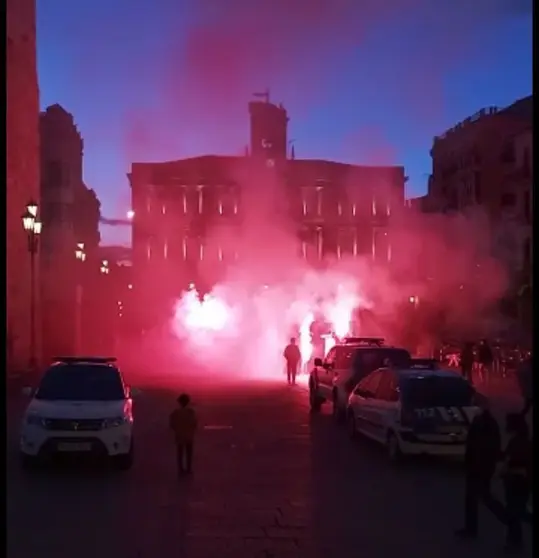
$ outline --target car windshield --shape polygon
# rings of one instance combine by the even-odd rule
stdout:
[[[404,403],[408,406],[415,408],[442,406],[468,406],[472,404],[475,392],[472,386],[464,379],[456,377],[435,376],[419,376],[407,379],[403,382],[402,389]]]
[[[114,367],[106,365],[84,364],[62,364],[50,368],[45,374],[40,383],[35,398],[41,400],[99,401],[116,401],[124,398],[124,392],[122,382],[118,370]]]
[[[410,364],[411,358],[410,354],[406,349],[392,348],[379,348],[363,349],[356,349],[354,357],[354,368],[361,369],[362,373],[364,374],[384,366],[393,366],[399,368],[405,368]]]

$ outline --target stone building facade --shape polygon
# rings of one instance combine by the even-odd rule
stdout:
[[[41,268],[41,298],[43,312],[42,331],[43,354],[46,360],[60,354],[72,354],[82,349],[83,331],[88,312],[82,312],[89,304],[89,291],[99,267],[97,251],[100,239],[99,229],[100,203],[94,191],[88,188],[83,182],[83,139],[72,114],[58,104],[53,104],[41,113],[40,122],[41,154],[41,198],[43,229],[40,254]],[[78,243],[84,244],[85,262],[78,261],[75,256]],[[57,313],[63,314],[63,319],[58,322]]]
[[[30,260],[27,247],[27,239],[22,226],[21,217],[28,202],[34,200],[39,203],[40,162],[39,149],[39,93],[36,54],[36,0],[7,0],[7,160],[7,275],[6,279],[7,299],[7,343],[9,368],[20,369],[28,364],[30,341]]]

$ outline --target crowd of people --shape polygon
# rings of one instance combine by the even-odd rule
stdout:
[[[502,449],[500,426],[490,411],[488,400],[484,399],[482,403],[482,410],[473,420],[468,432],[465,459],[465,503],[464,526],[455,533],[460,537],[468,539],[478,537],[478,505],[481,501],[506,528],[506,553],[517,554],[522,550],[523,543],[522,526],[523,522],[531,522],[531,515],[527,508],[531,493],[532,481],[532,441],[526,419],[532,401],[527,402],[521,413],[509,413],[506,418],[505,428],[509,437],[506,447]],[[495,498],[492,492],[492,481],[498,470],[504,486],[504,503]]]
[[[473,383],[480,382],[488,382],[497,379],[507,378],[516,373],[519,367],[530,358],[531,353],[521,347],[505,346],[499,343],[491,344],[488,340],[484,339],[478,342],[466,341],[458,347],[453,344],[445,344],[439,352],[439,360],[452,367],[461,369],[463,376]]]

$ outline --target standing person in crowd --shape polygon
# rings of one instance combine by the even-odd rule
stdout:
[[[519,553],[523,548],[522,523],[527,514],[527,504],[530,496],[532,476],[532,444],[529,434],[528,426],[525,419],[521,413],[509,413],[506,419],[506,428],[510,438],[503,454],[504,459],[502,469],[502,477],[504,486],[506,509],[506,522],[507,526],[506,551],[513,553]]]
[[[517,370],[517,377],[522,396],[524,400],[524,405],[522,411],[522,415],[525,417],[533,406],[533,362],[532,355],[521,362]]]
[[[457,537],[468,539],[476,538],[478,534],[478,510],[480,501],[499,519],[503,521],[504,513],[503,505],[493,498],[491,487],[492,479],[501,454],[501,438],[499,426],[490,411],[488,400],[484,398],[481,402],[482,411],[473,419],[469,429],[466,443],[465,460],[465,516],[464,527],[456,532]]]
[[[486,339],[483,339],[479,346],[478,355],[478,359],[480,366],[481,375],[484,382],[488,382],[491,378],[492,371],[493,367],[494,357],[492,349]]]
[[[460,364],[463,377],[467,379],[470,383],[474,383],[473,382],[472,372],[474,363],[474,348],[473,343],[469,342],[465,342],[463,347],[461,351],[460,358]]]
[[[296,343],[296,339],[294,337],[290,339],[290,343],[286,347],[283,353],[286,363],[287,375],[287,379],[289,384],[296,384],[296,377],[298,369],[301,359],[301,354],[299,348]]]

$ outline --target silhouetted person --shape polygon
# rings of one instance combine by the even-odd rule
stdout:
[[[503,505],[492,497],[491,482],[501,455],[501,439],[499,426],[489,409],[488,402],[485,398],[481,403],[482,411],[473,419],[468,432],[465,453],[465,518],[464,527],[455,533],[460,537],[467,538],[475,538],[478,533],[478,510],[480,501],[499,519],[503,522],[504,512]]]
[[[533,361],[531,355],[520,364],[517,370],[517,377],[522,396],[524,400],[524,405],[522,411],[522,415],[525,417],[532,407],[533,405]]]
[[[169,424],[174,433],[175,437],[177,461],[177,468],[179,477],[183,474],[192,472],[192,464],[194,440],[197,427],[197,419],[196,414],[190,403],[190,396],[184,393],[177,398],[178,406],[171,414]]]
[[[490,379],[492,371],[492,367],[494,359],[493,352],[487,340],[483,339],[480,344],[478,351],[478,360],[480,364],[483,377],[483,380],[486,381]]]
[[[505,496],[507,530],[506,551],[520,551],[523,545],[522,534],[522,522],[527,514],[527,504],[530,496],[532,469],[532,444],[529,434],[528,426],[524,417],[519,413],[509,413],[506,419],[506,428],[511,437],[503,454],[504,460],[502,474]]]
[[[460,364],[463,377],[467,379],[471,383],[473,383],[472,373],[474,361],[474,348],[472,343],[466,342],[463,347],[461,351],[460,358]]]
[[[286,347],[283,354],[286,362],[287,372],[287,379],[289,384],[295,384],[296,380],[297,371],[301,360],[301,354],[295,338],[291,338],[289,343]]]

